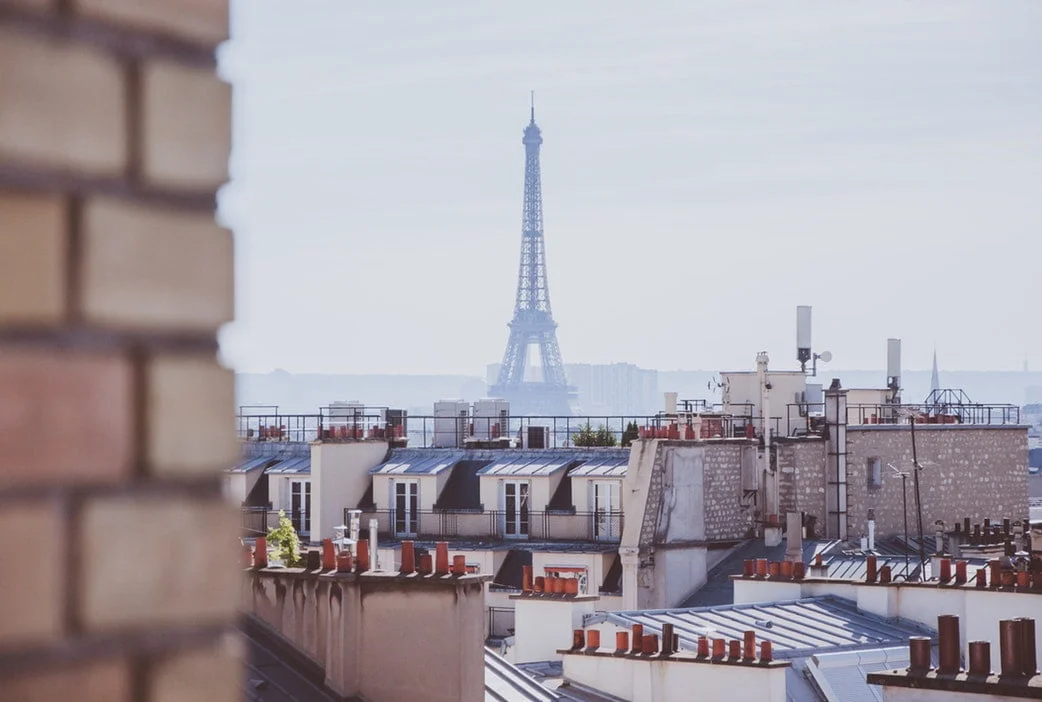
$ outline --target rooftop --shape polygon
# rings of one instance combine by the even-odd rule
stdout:
[[[696,649],[699,636],[722,637],[741,640],[745,631],[755,631],[757,639],[772,641],[775,659],[784,659],[828,652],[898,646],[905,644],[910,636],[933,636],[933,632],[921,625],[897,619],[888,619],[859,610],[854,602],[832,596],[825,596],[781,602],[678,609],[609,612],[600,612],[585,616],[584,625],[608,622],[627,629],[634,624],[642,624],[645,632],[661,633],[662,624],[671,623],[679,636],[682,648]]]

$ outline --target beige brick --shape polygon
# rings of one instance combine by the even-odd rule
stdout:
[[[65,275],[67,240],[65,230],[64,204],[61,198],[37,196],[8,192],[0,194],[0,324],[18,324],[51,325],[61,321],[65,310],[66,279]]]
[[[236,510],[219,498],[203,500],[182,496],[101,497],[90,501],[84,509],[78,533],[84,574],[79,594],[82,623],[88,630],[123,629],[228,622],[234,618],[239,599],[241,553],[237,543],[238,523]]]
[[[134,417],[132,372],[128,360],[118,355],[89,354],[21,347],[0,348],[0,447],[0,488],[26,484],[51,485],[77,483],[106,483],[119,481],[130,473],[133,457]]]
[[[154,666],[150,686],[150,702],[180,702],[188,699],[194,702],[227,702],[240,699],[244,676],[241,654],[230,646],[217,646],[184,653],[159,662]]]
[[[231,88],[211,70],[190,68],[167,62],[154,62],[144,67],[142,104],[143,126],[143,168],[146,179],[157,185],[172,187],[216,190],[228,178],[228,160],[231,144]]]
[[[0,161],[8,160],[40,167],[90,174],[116,175],[123,169],[126,159],[125,100],[121,67],[110,56],[83,46],[7,29],[0,29],[0,111]]]
[[[147,453],[151,470],[158,474],[194,475],[217,472],[232,466],[238,457],[238,445],[232,428],[235,420],[234,375],[232,371],[222,367],[211,357],[168,356],[155,358],[148,366],[146,398],[148,435]]]
[[[84,15],[124,25],[182,37],[215,45],[227,38],[229,29],[228,0],[76,0],[76,7]]]
[[[50,666],[40,671],[27,672],[0,678],[0,690],[3,694],[3,699],[21,702],[53,702],[59,700],[75,700],[79,702],[124,702],[130,700],[130,680],[129,667],[123,660],[108,660],[66,668]]]
[[[83,311],[89,321],[106,326],[177,331],[213,331],[233,317],[233,246],[231,233],[219,227],[210,215],[177,212],[105,200],[94,200],[84,210],[82,290]]]
[[[0,649],[10,645],[37,643],[57,638],[62,630],[64,579],[62,568],[64,538],[60,514],[56,506],[49,502],[6,503],[0,511],[0,532],[9,546],[22,555],[0,568]]]

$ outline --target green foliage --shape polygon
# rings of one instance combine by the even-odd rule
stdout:
[[[268,532],[267,539],[269,547],[274,547],[272,556],[282,561],[286,567],[296,567],[301,560],[299,538],[291,521],[285,514],[284,510],[279,510],[279,525]]]
[[[616,437],[610,430],[601,424],[595,431],[588,422],[584,425],[580,426],[572,438],[573,444],[578,447],[613,447],[617,445]]]
[[[621,447],[627,447],[631,446],[633,441],[639,439],[639,428],[636,421],[632,421],[627,424],[622,436],[621,441]]]

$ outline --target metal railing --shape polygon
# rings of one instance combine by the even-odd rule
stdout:
[[[512,514],[498,510],[442,510],[420,511],[409,514],[388,510],[362,510],[361,520],[362,530],[368,530],[369,519],[376,519],[379,538],[475,538],[563,541],[599,541],[611,543],[620,541],[623,527],[623,516],[621,512],[524,511]],[[350,508],[344,508],[344,523],[348,523]]]
[[[358,415],[350,417],[332,417],[322,414],[269,414],[239,414],[238,419],[238,438],[244,441],[308,442],[316,440],[331,441],[394,440],[413,447],[443,447],[496,446],[540,449],[622,446],[626,439],[644,438],[695,439],[748,437],[759,430],[762,418],[750,415],[726,415],[718,413],[698,417],[657,415],[631,416],[566,416],[480,417],[459,418],[416,415],[390,422],[381,414]],[[781,431],[781,417],[771,417],[769,424],[776,435]]]
[[[267,507],[251,507],[245,506],[240,508],[241,528],[243,536],[250,538],[254,538],[258,536],[264,536],[272,529],[279,526],[280,510]],[[310,519],[305,519],[305,514],[299,510],[283,510],[297,531],[299,536],[309,536]]]
[[[917,404],[847,404],[847,425],[908,425],[914,416],[917,425],[956,424],[995,426],[1020,424],[1020,408],[1015,405],[970,403],[957,405]],[[824,424],[825,403],[787,404],[787,426],[800,425],[807,433],[818,433]],[[804,421],[800,424],[801,417]]]

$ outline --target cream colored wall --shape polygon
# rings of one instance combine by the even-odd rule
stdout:
[[[847,421],[848,425],[867,423],[873,411],[859,407],[856,405],[881,405],[885,403],[890,391],[886,389],[871,389],[856,388],[847,390]],[[863,413],[868,415],[862,419]]]
[[[804,426],[806,420],[793,411],[790,416],[787,406],[795,403],[795,393],[806,391],[806,377],[801,371],[768,371],[768,380],[772,386],[769,396],[769,412],[772,419],[778,419],[776,423],[772,421],[771,428],[777,427],[781,435],[790,435],[793,428]],[[747,408],[736,406],[750,402],[753,406],[752,412],[754,416],[761,416],[760,390],[756,371],[721,372],[725,385],[723,397],[724,411],[742,414],[748,412]]]
[[[393,508],[391,498],[390,485],[392,481],[414,481],[418,483],[419,497],[419,507],[422,513],[432,511],[437,498],[438,490],[438,476],[398,474],[396,475],[373,475],[373,498],[378,510],[389,510]]]
[[[616,482],[619,486],[619,494],[620,508],[623,502],[622,478],[571,477],[573,504],[577,512],[592,512],[594,506],[592,502],[592,484],[595,482]]]
[[[575,654],[567,654],[562,657],[564,678],[577,684],[594,688],[628,702],[656,702],[660,700],[689,700],[697,689],[697,699],[712,700],[756,700],[764,702],[786,702],[786,666],[764,667],[754,663],[747,665],[717,665],[701,662]],[[607,638],[602,634],[602,650],[614,649],[614,635]]]
[[[513,479],[508,476],[481,476],[480,481],[480,497],[486,511],[498,510],[500,503],[500,492],[502,483]],[[550,498],[548,477],[536,477],[520,477],[515,480],[529,483],[529,511],[544,511]]]
[[[511,653],[511,660],[518,663],[553,660],[560,660],[561,656],[556,650],[570,648],[573,630],[583,626],[583,615],[592,613],[597,607],[598,597],[553,599],[521,596],[514,596],[515,612],[515,644]]]
[[[312,516],[312,534],[315,539],[333,537],[333,527],[343,523],[343,510],[356,506],[372,482],[368,471],[383,462],[388,452],[388,443],[381,441],[365,441],[361,442],[315,442],[311,444]]]
[[[243,473],[227,473],[223,476],[222,485],[222,490],[224,495],[228,502],[236,506],[240,506],[245,500],[248,494],[247,483],[247,474]]]
[[[484,577],[451,578],[419,577],[403,579],[394,574],[335,575],[292,574],[276,571],[252,571],[242,580],[242,610],[266,623],[324,669],[326,684],[339,695],[377,701],[422,699],[438,702],[481,702],[484,698]]]

